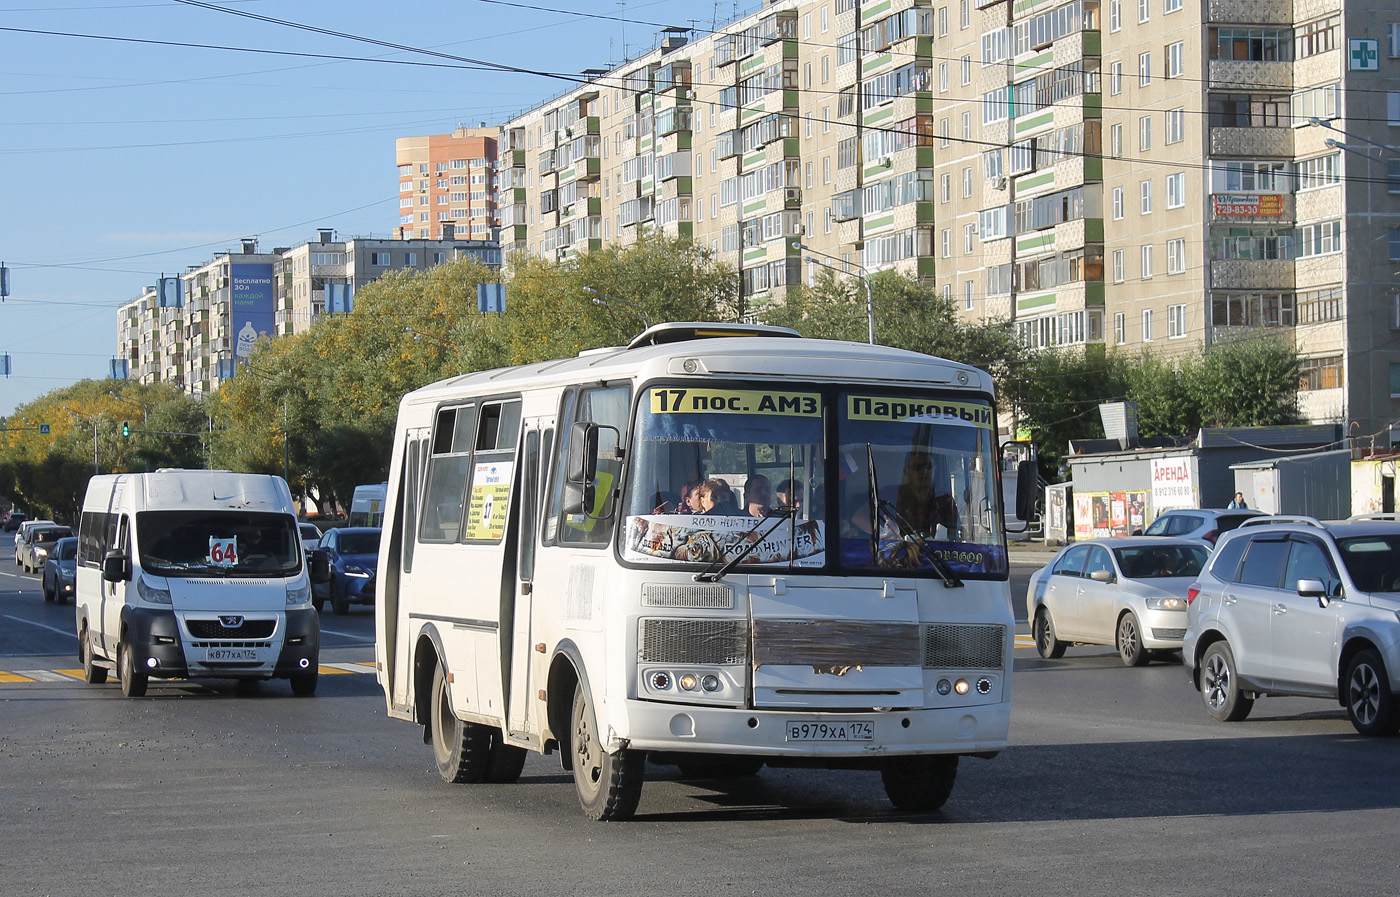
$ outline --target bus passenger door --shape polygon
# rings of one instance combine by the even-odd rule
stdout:
[[[102,599],[100,636],[104,652],[111,659],[116,660],[118,647],[121,640],[122,612],[126,604],[126,594],[129,586],[134,592],[135,588],[134,582],[122,581],[111,582],[100,578]],[[135,561],[132,557],[132,543],[129,519],[125,514],[110,515],[105,541],[106,549],[121,551],[131,560],[128,569],[135,570]]]
[[[523,427],[520,466],[519,498],[514,522],[517,559],[511,632],[502,634],[510,640],[503,648],[502,656],[508,659],[506,663],[507,724],[508,736],[519,735],[537,745],[538,733],[530,714],[532,678],[532,667],[535,661],[532,637],[532,618],[534,566],[539,527],[541,484],[541,438],[548,421],[542,418],[527,419]]]
[[[412,633],[412,627],[407,625],[408,608],[414,603],[400,601],[400,595],[412,595],[413,565],[421,511],[423,473],[426,461],[430,429],[425,427],[407,430],[403,458],[403,467],[393,485],[398,490],[394,518],[390,522],[390,560],[396,560],[397,575],[385,583],[385,606],[376,609],[383,625],[384,674],[389,681],[392,704],[396,707],[406,707],[409,703],[412,674],[412,637],[401,637],[400,633]],[[396,548],[397,558],[392,557]]]

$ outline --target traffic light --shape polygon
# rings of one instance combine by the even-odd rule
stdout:
[[[123,421],[122,425],[121,432],[122,437],[126,438],[130,436],[130,430],[128,421]]]

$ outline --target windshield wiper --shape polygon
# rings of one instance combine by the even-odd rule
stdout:
[[[795,514],[796,508],[789,506],[773,507],[749,529],[741,538],[749,542],[736,556],[720,565],[712,565],[711,568],[694,575],[694,581],[712,583],[716,582],[729,573],[760,544],[787,518]],[[766,522],[772,518],[774,524],[758,538],[748,541],[753,534]]]

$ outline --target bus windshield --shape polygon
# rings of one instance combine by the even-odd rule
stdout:
[[[149,511],[136,514],[136,534],[142,569],[151,574],[163,576],[221,576],[286,577],[299,573],[301,560],[299,535],[293,518],[286,514],[222,510],[218,511]]]
[[[948,400],[923,394],[832,393],[810,388],[687,387],[653,387],[642,394],[632,452],[622,550],[625,559],[637,563],[723,564],[746,552],[739,568],[840,568],[852,572],[881,571],[935,577],[937,566],[959,578],[1003,578],[1006,573],[1006,556],[995,479],[995,425],[990,403],[984,398]],[[829,446],[827,421],[835,416],[837,443]]]

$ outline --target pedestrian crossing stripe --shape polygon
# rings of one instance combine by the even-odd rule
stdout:
[[[10,671],[0,670],[0,684],[19,684],[39,682],[54,682],[85,681],[85,675],[83,669],[60,669],[58,670],[24,670]],[[348,663],[339,662],[319,664],[319,673],[326,675],[366,674],[375,672],[375,662],[364,662]]]

